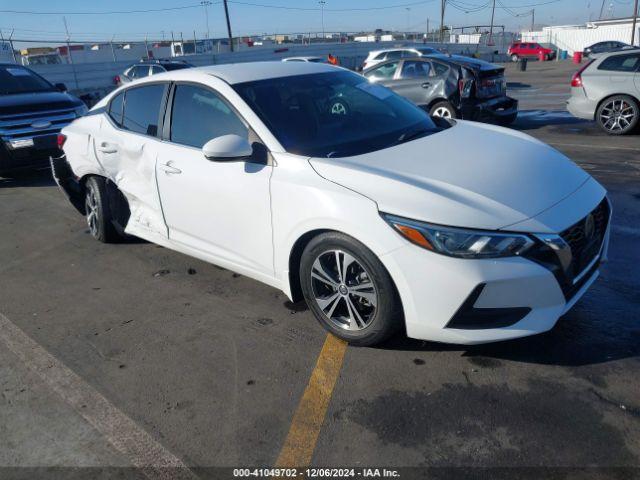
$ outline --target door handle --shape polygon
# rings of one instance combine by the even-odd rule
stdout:
[[[423,88],[427,88],[431,87],[431,83],[429,82],[426,82],[422,83],[421,87]]]
[[[159,169],[165,172],[166,175],[175,174],[179,174],[183,171],[173,166],[172,167],[171,162],[167,162],[167,163],[159,165]]]
[[[97,148],[97,150],[103,153],[116,153],[118,150],[117,145],[106,142],[101,142]]]

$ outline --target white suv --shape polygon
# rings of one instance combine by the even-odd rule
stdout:
[[[436,54],[440,54],[441,52],[435,48],[427,47],[410,47],[402,48],[379,50],[369,52],[369,53],[362,65],[362,70],[366,69],[383,62],[387,60],[394,60],[402,58],[417,57]]]
[[[304,299],[325,329],[352,343],[368,346],[382,341],[401,328],[412,338],[469,344],[520,337],[546,331],[581,297],[598,275],[599,263],[606,258],[610,208],[602,186],[558,151],[520,132],[475,122],[436,120],[406,99],[347,70],[310,62],[264,62],[225,65],[169,72],[137,81],[112,92],[86,115],[64,128],[58,142],[66,154],[52,161],[55,178],[85,217],[92,236],[106,243],[130,234],[221,266],[280,289],[293,301]]]

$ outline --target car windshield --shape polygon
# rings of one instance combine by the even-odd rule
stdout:
[[[288,152],[306,156],[321,157],[342,157],[362,154],[378,150],[436,132],[441,130],[424,111],[385,87],[371,83],[360,75],[345,71],[275,78],[238,84],[232,86],[258,115]]]
[[[4,66],[0,67],[0,94],[5,95],[24,93],[45,92],[56,90],[53,86],[41,77],[26,68],[11,65],[13,66]]]

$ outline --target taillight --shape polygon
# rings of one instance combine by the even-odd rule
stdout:
[[[67,138],[65,134],[59,133],[57,136],[57,145],[59,149],[62,149],[65,143]]]
[[[582,87],[583,83],[581,78],[581,74],[585,71],[594,60],[592,60],[588,62],[582,67],[572,75],[571,82],[571,86],[574,87]]]
[[[116,75],[114,78],[114,82],[116,85],[120,85],[121,80],[119,75]]]

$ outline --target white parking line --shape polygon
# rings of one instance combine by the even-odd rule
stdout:
[[[138,468],[149,479],[192,479],[198,478],[182,461],[157,442],[131,419],[109,402],[106,398],[27,335],[4,315],[0,313],[0,339],[26,366],[37,374],[40,378],[81,416],[103,435],[110,444],[129,459],[134,467]]]

